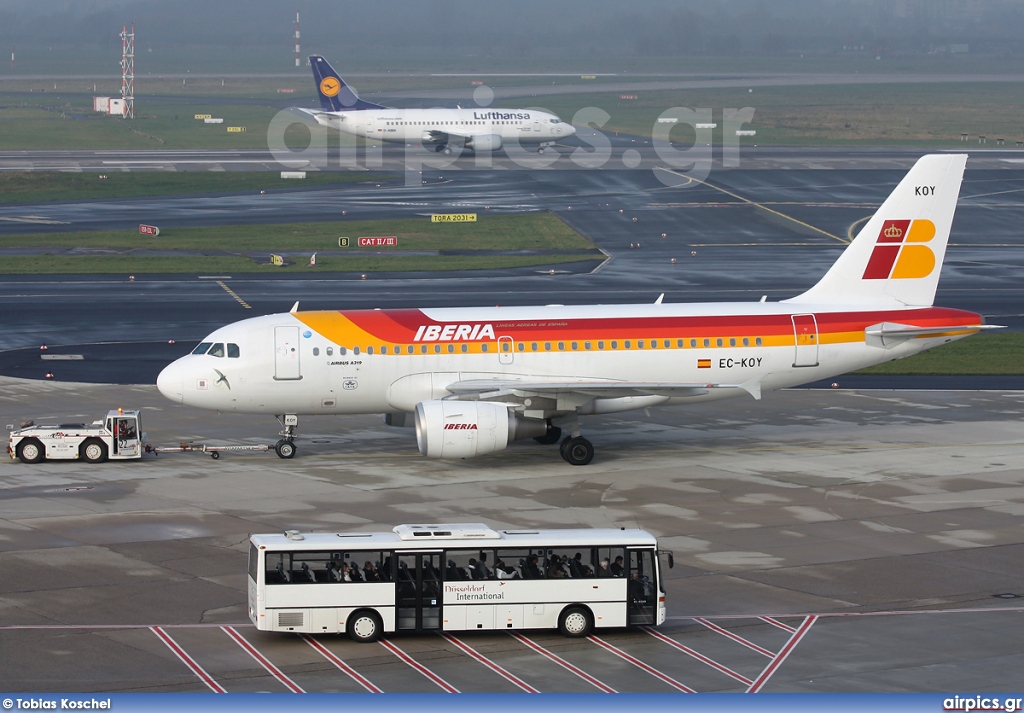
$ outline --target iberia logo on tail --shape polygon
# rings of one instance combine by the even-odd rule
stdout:
[[[916,220],[887,220],[883,223],[863,276],[864,280],[885,279],[907,279],[928,277],[936,267],[935,253],[926,244],[934,238],[936,231],[934,223],[926,218]]]

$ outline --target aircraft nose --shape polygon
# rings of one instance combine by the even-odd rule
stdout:
[[[157,387],[161,394],[170,400],[178,404],[183,403],[183,371],[179,362],[175,361],[163,369],[157,377]]]
[[[566,136],[570,136],[576,133],[577,130],[575,126],[567,123],[565,129],[566,127]]]

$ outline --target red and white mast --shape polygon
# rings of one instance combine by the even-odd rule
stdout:
[[[300,18],[298,10],[296,13],[295,32],[295,67],[300,67],[300,25],[299,20]]]
[[[123,101],[122,118],[134,119],[134,48],[135,28],[133,23],[130,34],[124,25],[121,35],[122,41],[122,58],[121,62],[122,72],[122,81],[121,94]]]

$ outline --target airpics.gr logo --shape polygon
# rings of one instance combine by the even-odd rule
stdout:
[[[341,84],[337,78],[333,77],[325,77],[320,83],[320,90],[326,97],[334,97],[340,92]]]
[[[877,240],[863,275],[863,279],[910,279],[927,277],[934,270],[936,262],[934,252],[925,244],[934,238],[936,230],[934,223],[926,218],[916,220],[886,220],[881,227]]]

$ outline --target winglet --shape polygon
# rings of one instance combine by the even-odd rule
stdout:
[[[657,299],[655,300],[654,304],[659,305],[663,303],[663,300],[665,296],[665,293],[661,293]]]
[[[290,314],[294,314],[298,312],[299,305],[299,301],[297,300],[289,311]]]

